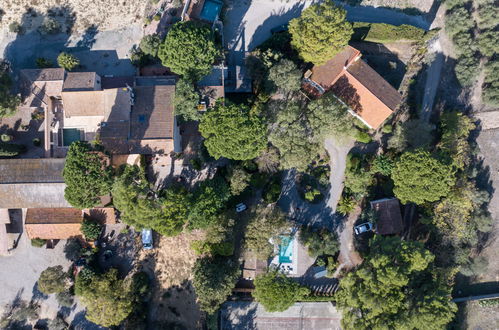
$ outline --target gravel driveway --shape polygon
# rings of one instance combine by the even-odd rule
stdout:
[[[296,170],[290,170],[286,171],[282,186],[282,194],[278,203],[281,208],[293,219],[298,223],[327,228],[331,230],[338,228],[339,222],[343,217],[335,215],[336,207],[342,192],[346,159],[347,154],[354,144],[353,140],[346,141],[341,144],[337,143],[334,139],[328,138],[325,142],[325,147],[329,154],[331,171],[330,180],[330,189],[325,199],[317,204],[312,204],[303,200],[300,196],[297,189],[295,180]]]
[[[101,75],[113,75],[117,76],[134,75],[136,71],[128,57],[128,53],[132,46],[138,43],[142,36],[142,29],[140,24],[133,24],[128,27],[120,30],[107,31],[89,30],[85,33],[69,36],[63,33],[52,36],[41,36],[36,30],[23,35],[18,35],[4,31],[0,31],[0,58],[7,58],[11,62],[15,75],[20,69],[31,68],[36,68],[35,61],[37,57],[49,58],[55,65],[58,54],[63,51],[69,52],[78,57],[82,66],[78,71],[94,71]]]
[[[299,16],[303,10],[312,4],[319,1],[307,0],[299,1],[295,0],[285,1],[251,0],[253,1],[239,0],[232,0],[227,2],[228,8],[224,23],[224,36],[227,47],[231,53],[229,56],[236,56],[239,60],[242,56],[244,51],[250,51],[267,39],[271,36],[270,29],[286,23],[290,20]],[[408,24],[425,29],[429,28],[430,24],[424,20],[422,16],[412,16],[393,10],[381,8],[343,5],[347,12],[347,20],[352,21],[359,21],[377,23],[385,23],[397,25],[404,24]]]
[[[58,309],[58,305],[54,297],[48,297],[42,294],[36,289],[35,285],[41,272],[50,266],[61,265],[66,269],[68,268],[70,263],[64,256],[63,249],[65,241],[61,241],[52,249],[40,248],[32,247],[30,241],[24,232],[18,246],[10,256],[0,257],[0,277],[2,280],[0,299],[0,312],[3,312],[4,306],[14,300],[17,296],[24,300],[29,301],[33,298],[39,298],[44,301],[42,310],[46,316],[54,317]]]

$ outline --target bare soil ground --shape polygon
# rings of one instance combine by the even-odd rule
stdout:
[[[480,330],[492,330],[499,329],[499,306],[491,307],[483,307],[478,304],[478,302],[468,302],[466,307],[467,309],[467,329]]]
[[[140,254],[139,258],[139,262],[143,270],[147,272],[154,277],[151,301],[150,299],[149,317],[151,321],[150,328],[155,329],[171,328],[175,325],[183,326],[187,329],[196,329],[200,328],[201,313],[196,303],[196,296],[191,283],[192,275],[191,270],[197,257],[190,247],[191,243],[196,240],[202,239],[203,233],[199,231],[194,231],[190,233],[185,233],[175,237],[160,237],[158,247],[150,251],[143,250]]]
[[[65,28],[73,15],[75,20],[73,29],[76,31],[82,31],[94,24],[100,31],[119,29],[142,20],[143,14],[148,3],[147,0],[138,1],[134,0],[2,0],[0,7],[5,13],[0,22],[0,28],[5,28],[13,22],[24,22],[27,31],[37,28],[42,22],[42,16],[35,13],[46,13],[51,9],[54,13],[53,18],[61,23]],[[31,13],[26,14],[28,8],[32,8]]]

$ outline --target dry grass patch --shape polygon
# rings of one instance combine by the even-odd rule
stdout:
[[[112,30],[126,27],[141,20],[148,2],[144,0],[139,1],[135,0],[2,0],[0,7],[4,13],[0,23],[0,28],[7,28],[13,22],[17,22],[22,24],[26,32],[37,29],[41,24],[43,20],[43,15],[57,20],[62,25],[63,31],[67,31],[68,26],[74,24],[73,31],[81,32],[94,25],[101,30]]]

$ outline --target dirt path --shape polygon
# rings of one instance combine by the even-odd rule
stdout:
[[[331,176],[330,177],[330,193],[329,198],[327,201],[327,206],[331,209],[331,213],[335,213],[337,205],[343,190],[343,184],[346,165],[346,158],[350,149],[353,148],[354,140],[349,140],[342,144],[337,143],[332,137],[325,140],[325,147],[330,157]]]
[[[342,269],[351,269],[355,267],[361,263],[362,259],[358,253],[355,249],[353,242],[354,238],[353,227],[354,224],[361,212],[361,209],[358,205],[349,215],[341,231],[338,232],[340,243],[340,251],[338,259],[340,263],[334,275],[334,278],[338,276]]]
[[[432,62],[427,71],[428,72],[425,86],[424,93],[423,101],[421,109],[421,120],[428,122],[431,116],[433,105],[440,80],[440,77],[444,61],[444,55],[443,55],[439,36],[433,41],[431,42],[428,48],[429,52],[433,53],[435,57]]]

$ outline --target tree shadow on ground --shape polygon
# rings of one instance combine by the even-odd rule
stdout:
[[[176,285],[166,288],[162,286],[160,282],[163,275],[156,269],[156,261],[155,254],[150,254],[137,265],[137,271],[143,271],[150,277],[150,295],[146,304],[147,318],[145,328],[153,330],[170,329],[188,329],[198,324],[199,326],[199,320],[192,319],[193,313],[199,315],[200,313],[196,301],[196,297],[191,280],[184,280],[180,285]]]

